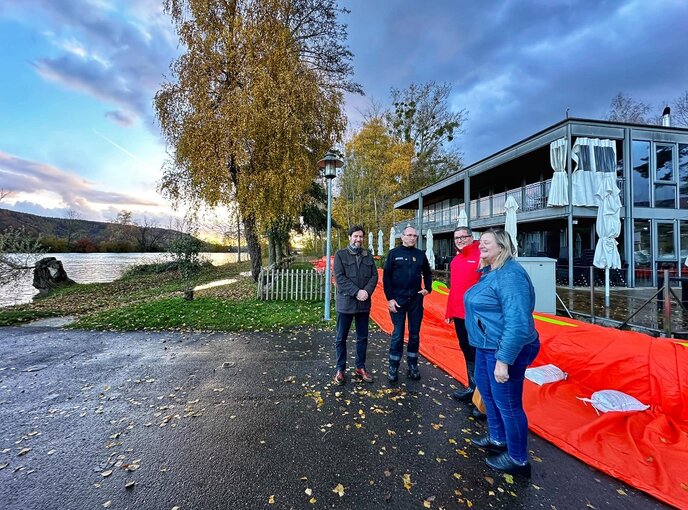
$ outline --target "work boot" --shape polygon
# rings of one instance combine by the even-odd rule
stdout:
[[[459,388],[453,392],[452,397],[456,400],[466,403],[470,402],[472,398],[475,389],[469,386],[467,387]]]
[[[421,376],[418,367],[415,365],[409,365],[408,370],[408,377],[414,380],[420,380]]]
[[[388,380],[391,382],[397,382],[398,380],[398,367],[396,366],[390,365],[388,371]]]
[[[520,464],[515,461],[509,456],[508,452],[503,452],[492,456],[488,456],[485,462],[489,466],[496,470],[514,475],[518,475],[527,478],[531,478],[531,467],[530,463],[526,461],[524,464]]]
[[[345,384],[345,372],[342,370],[337,370],[336,374],[333,380],[333,383],[340,386]]]

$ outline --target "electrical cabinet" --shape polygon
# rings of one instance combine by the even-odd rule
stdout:
[[[531,280],[535,290],[535,311],[552,314],[556,314],[556,280],[555,276],[556,266],[556,259],[544,257],[518,257],[517,260],[527,272]]]

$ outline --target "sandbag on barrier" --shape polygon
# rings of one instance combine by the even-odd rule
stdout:
[[[533,367],[552,363],[568,374],[567,380],[541,386],[526,380],[524,388],[524,404],[529,420],[530,429],[581,460],[670,504],[688,509],[688,475],[683,465],[688,459],[688,348],[670,339],[653,338],[646,335],[597,326],[573,320],[534,313],[542,347]],[[447,296],[440,292],[434,292],[425,297],[420,349],[421,354],[463,383],[467,382],[464,360],[458,345],[453,326],[444,322]],[[651,408],[641,412],[596,414],[594,408],[577,399],[605,389],[615,389],[633,396]],[[373,295],[372,318],[386,333],[391,333],[392,326],[380,278],[378,288]]]

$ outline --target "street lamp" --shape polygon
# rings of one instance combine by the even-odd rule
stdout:
[[[327,180],[327,231],[326,252],[325,295],[325,301],[324,318],[327,322],[331,319],[330,314],[331,278],[331,211],[332,189],[332,181],[336,176],[336,169],[343,166],[343,161],[338,158],[337,155],[330,151],[318,163],[318,167],[324,170],[324,175]]]

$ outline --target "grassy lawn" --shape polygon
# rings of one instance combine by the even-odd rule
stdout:
[[[304,325],[319,325],[325,328],[334,328],[333,324],[323,323],[323,303],[304,301],[260,301],[256,299],[256,285],[251,278],[239,274],[250,270],[249,261],[218,266],[204,266],[194,282],[198,285],[218,280],[235,279],[234,283],[195,292],[195,300],[189,302],[183,299],[183,284],[177,271],[156,272],[145,268],[128,272],[120,279],[110,283],[80,284],[65,288],[33,303],[0,309],[0,325],[4,326],[28,322],[41,318],[57,316],[73,316],[78,319],[71,327],[90,329],[127,330],[158,330],[251,331],[279,330]]]

